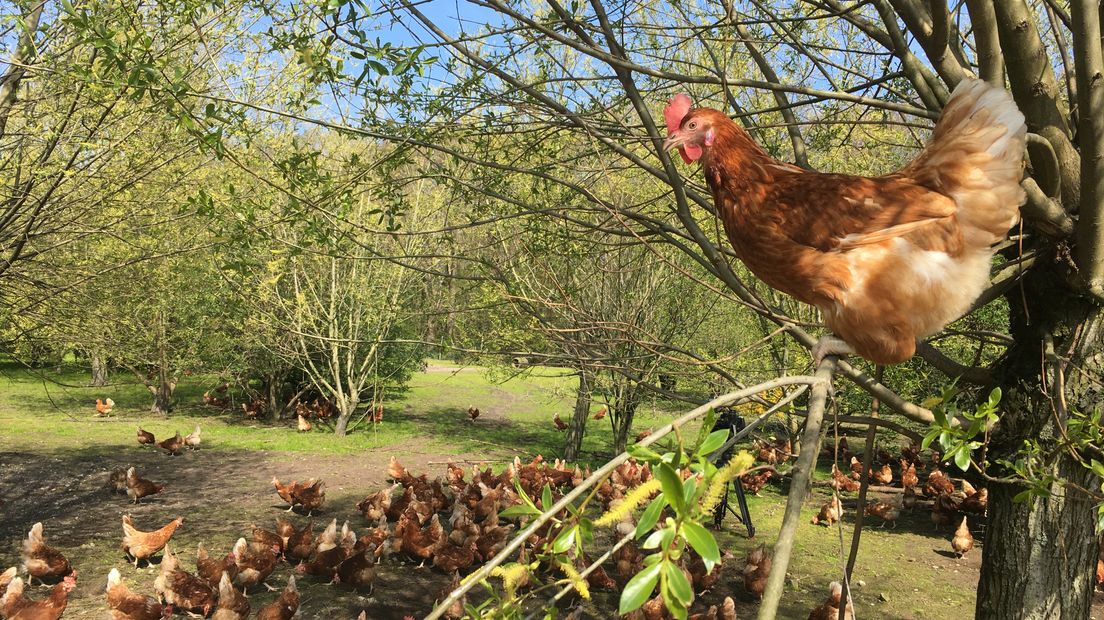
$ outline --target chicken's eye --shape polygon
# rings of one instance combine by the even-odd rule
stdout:
[[[695,130],[697,127],[697,122],[695,121],[690,121],[686,127],[690,130]]]

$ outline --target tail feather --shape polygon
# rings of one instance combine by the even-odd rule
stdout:
[[[987,247],[1003,239],[1010,228],[1019,222],[1019,208],[1025,200],[1025,194],[1020,184],[1023,172],[1023,156],[1026,133],[1024,118],[1009,93],[979,80],[963,80],[953,92],[934,130],[931,141],[924,151],[904,172],[926,185],[953,198],[958,206],[957,218],[962,228],[966,245],[973,247]]]
[[[23,547],[25,551],[29,552],[43,545],[43,527],[41,522],[37,522],[32,527],[28,534],[27,538],[25,539]]]

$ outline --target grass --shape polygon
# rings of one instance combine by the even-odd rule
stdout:
[[[517,454],[526,459],[539,453],[549,459],[561,453],[564,435],[555,430],[550,419],[558,412],[565,419],[574,405],[574,378],[559,369],[543,368],[506,381],[494,381],[482,369],[462,369],[440,361],[430,363],[433,371],[416,374],[407,390],[386,400],[384,425],[361,428],[342,440],[322,430],[300,435],[289,421],[274,426],[244,421],[239,413],[213,410],[200,405],[202,392],[216,385],[212,377],[192,377],[177,390],[178,408],[169,416],[149,414],[149,394],[124,378],[108,388],[87,388],[87,374],[75,368],[49,374],[50,382],[37,373],[9,365],[0,367],[0,428],[0,482],[47,478],[63,463],[89,481],[113,459],[141,459],[177,489],[186,488],[185,481],[203,479],[202,461],[222,463],[243,481],[243,472],[265,467],[308,473],[325,465],[331,472],[360,467],[344,478],[327,478],[336,517],[351,518],[351,503],[382,485],[382,467],[389,455],[436,454],[502,461]],[[925,512],[906,515],[895,529],[873,527],[866,531],[854,578],[866,584],[856,588],[859,616],[906,620],[964,618],[972,614],[980,551],[961,561],[946,556],[951,532],[934,532]],[[805,504],[780,618],[803,618],[824,599],[828,582],[836,579],[850,539],[851,523],[844,523],[842,547],[838,529],[813,526],[808,521],[827,498],[820,490]],[[271,520],[274,496],[261,475],[242,485],[241,505],[188,500],[179,489],[165,500],[183,503],[135,507],[145,520],[155,522],[169,518],[169,511],[186,510],[190,521],[181,541],[186,553],[201,539],[214,548],[223,548],[251,521]],[[55,501],[53,507],[20,516],[21,521],[50,520],[51,535],[71,542],[72,556],[97,579],[118,562],[116,543],[84,530],[86,520],[72,519],[67,503]],[[769,486],[749,501],[759,536],[749,541],[731,518],[717,538],[737,559],[756,544],[772,543],[784,512],[785,490]],[[168,459],[134,444],[134,429],[138,424],[160,436],[179,430],[185,433],[202,424],[207,443],[196,458]],[[608,420],[590,423],[584,445],[584,458],[593,465],[604,462],[611,450]],[[639,411],[638,429],[657,426],[685,410],[665,403],[649,403]],[[730,561],[715,591],[703,597],[707,604],[727,594],[742,596],[738,560]],[[65,617],[100,617],[83,613],[92,608],[102,611],[102,586],[98,592],[91,588]],[[5,529],[0,559],[12,561],[17,555],[24,522]],[[97,396],[114,398],[116,409],[110,418],[96,418],[93,405]],[[314,595],[317,604],[339,594],[323,586]],[[473,424],[465,415],[469,404],[481,408],[482,416]],[[740,617],[752,617],[756,603],[742,600]],[[115,528],[113,511],[132,509],[120,503],[104,513]],[[596,599],[612,603],[617,593],[599,593]],[[150,581],[155,569],[129,575]],[[0,493],[20,505],[9,486]],[[353,610],[364,601],[342,602]],[[824,462],[817,477],[829,477]],[[71,484],[61,475],[57,489]]]
[[[444,361],[429,362],[439,371],[415,374],[407,389],[392,395],[385,403],[385,424],[379,425],[362,424],[345,438],[337,438],[320,425],[311,434],[298,433],[292,420],[275,425],[245,420],[237,410],[223,411],[202,406],[202,393],[219,384],[214,377],[192,377],[177,388],[175,409],[169,416],[149,413],[151,398],[145,388],[124,375],[115,375],[109,387],[87,387],[88,373],[80,368],[66,368],[59,372],[27,369],[10,363],[0,366],[0,424],[11,431],[0,437],[0,450],[25,450],[50,451],[68,449],[78,439],[106,450],[131,443],[134,427],[141,426],[161,438],[178,430],[185,435],[197,424],[220,439],[209,447],[216,450],[279,450],[288,452],[340,455],[399,445],[413,440],[439,451],[488,452],[488,447],[531,456],[541,454],[550,458],[562,453],[564,435],[551,424],[555,413],[567,420],[574,405],[575,377],[555,368],[536,368],[521,376],[494,382],[483,369],[459,367]],[[603,461],[611,455],[612,437],[608,419],[591,423],[583,445],[584,456]],[[658,426],[680,411],[652,404],[639,408],[636,428]],[[117,403],[110,417],[95,417],[94,400],[109,397]],[[467,409],[471,404],[481,408],[482,416],[474,423],[468,423]]]

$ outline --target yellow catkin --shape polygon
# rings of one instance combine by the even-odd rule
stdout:
[[[584,600],[590,600],[589,588],[587,582],[573,566],[567,563],[561,563],[558,565],[570,582],[572,586]]]
[[[601,527],[613,525],[625,519],[638,507],[650,498],[655,492],[660,490],[661,485],[658,479],[654,478],[636,487],[622,499],[621,503],[607,512],[594,522],[594,526]]]
[[[729,482],[749,469],[754,461],[754,457],[746,451],[742,451],[732,457],[726,465],[718,470],[712,479],[707,491],[702,500],[702,513],[711,513],[720,501]]]
[[[509,598],[513,598],[519,585],[527,576],[529,571],[529,566],[515,562],[509,564],[497,566],[491,572],[491,577],[500,577],[503,582],[503,586]]]

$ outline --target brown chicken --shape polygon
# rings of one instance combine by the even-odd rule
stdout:
[[[151,597],[129,591],[118,570],[114,567],[110,572],[108,577],[106,595],[107,604],[112,620],[154,620],[171,617],[171,608],[166,608],[157,600]]]
[[[424,529],[420,526],[414,512],[411,510],[404,513],[399,519],[394,528],[393,536],[399,540],[399,551],[424,560],[432,558],[436,550],[444,544],[446,536],[438,515],[434,514]]]
[[[211,559],[203,543],[197,545],[196,567],[198,576],[205,581],[213,588],[217,588],[224,573],[229,575],[232,581],[237,573],[237,567],[234,553],[230,552],[221,560]]]
[[[838,582],[832,582],[829,587],[830,592],[826,601],[820,606],[814,609],[809,615],[808,620],[838,620],[839,616],[839,608],[841,603],[843,590],[842,585]],[[846,611],[844,616],[845,620],[854,620],[854,611],[852,602],[849,598],[846,608]]]
[[[476,542],[473,536],[464,544],[459,546],[447,541],[436,549],[433,556],[433,564],[447,573],[453,572],[469,566],[475,561],[476,548]]]
[[[285,554],[289,559],[302,560],[309,558],[315,547],[313,532],[313,522],[309,522],[302,528],[289,536],[285,549]]]
[[[734,600],[730,597],[726,597],[720,606],[715,605],[711,606],[704,612],[692,614],[688,617],[688,620],[737,620]]]
[[[245,620],[249,614],[251,607],[247,598],[233,586],[230,574],[223,573],[218,586],[218,602],[216,610],[211,620]]]
[[[23,543],[22,554],[23,567],[28,572],[28,580],[27,585],[33,586],[34,579],[41,581],[48,578],[62,578],[74,572],[69,560],[59,551],[45,544],[43,537],[43,527],[41,522],[34,524]]]
[[[375,557],[375,546],[359,542],[353,549],[353,553],[341,562],[337,567],[334,581],[351,586],[355,589],[368,588],[370,593],[376,576]]]
[[[137,443],[144,445],[152,445],[156,443],[155,437],[153,433],[146,431],[139,426],[137,429]]]
[[[943,495],[954,493],[954,483],[938,468],[934,468],[928,476],[923,489],[924,494],[928,497],[937,497]]]
[[[168,455],[173,456],[179,455],[184,446],[184,440],[178,431],[174,436],[158,443],[158,446],[165,450]]]
[[[184,518],[177,518],[156,531],[150,532],[139,531],[134,526],[130,515],[122,516],[123,533],[122,550],[130,557],[134,558],[134,564],[136,568],[140,559],[147,559],[162,549],[172,537],[175,532],[183,523]]]
[[[832,468],[832,479],[829,484],[838,491],[857,492],[860,487],[860,483],[839,471],[837,466],[833,463]]]
[[[270,545],[263,543],[249,543],[243,538],[239,538],[233,548],[234,561],[237,568],[237,574],[234,578],[234,584],[246,589],[261,583],[275,570],[279,559],[279,545]]]
[[[837,497],[833,497],[830,501],[824,504],[817,515],[812,518],[811,523],[815,525],[823,524],[830,526],[834,523],[839,520],[842,513],[842,505]]]
[[[201,443],[201,429],[199,425],[196,425],[195,429],[188,436],[184,437],[183,442],[184,447],[194,450],[198,448]]]
[[[291,536],[295,534],[297,530],[292,522],[283,518],[277,518],[276,523],[276,534],[279,535],[282,541],[282,547],[286,549],[287,543]]]
[[[96,399],[96,403],[95,407],[98,415],[103,416],[109,415],[112,411],[115,405],[114,401],[110,398],[107,398],[105,402],[100,399]]]
[[[749,552],[745,559],[742,573],[745,590],[756,599],[762,598],[766,584],[772,565],[772,559],[766,545],[762,544]]]
[[[664,111],[668,134],[663,149],[678,148],[686,163],[700,159],[718,213],[737,256],[766,284],[815,307],[838,338],[823,338],[812,351],[816,364],[826,355],[856,353],[878,364],[897,364],[913,356],[917,339],[934,334],[964,313],[987,285],[993,248],[1019,220],[1019,207],[1026,197],[1020,184],[1026,130],[1023,117],[1008,93],[978,80],[964,79],[953,92],[926,148],[914,161],[896,173],[872,178],[814,172],[775,160],[723,112],[707,108],[694,108],[688,95],[675,96]]]
[[[312,423],[302,415],[300,413],[297,417],[297,432],[310,432],[312,429]]]
[[[289,576],[287,585],[277,600],[272,603],[260,608],[256,616],[256,620],[290,620],[295,616],[299,609],[300,597],[296,584],[294,575]]]
[[[900,510],[894,505],[884,502],[879,501],[867,505],[865,509],[865,513],[871,516],[875,516],[879,518],[883,521],[883,526],[888,522],[892,522],[895,529],[896,521],[900,516]]]
[[[967,522],[967,518],[964,516],[951,541],[952,548],[958,558],[962,557],[974,547],[974,539],[968,528]]]
[[[887,464],[885,464],[878,470],[871,472],[871,479],[876,483],[885,486],[891,485],[893,481],[893,475],[891,467]]]
[[[352,548],[343,546],[345,535],[348,530],[347,523],[343,526],[341,535],[338,534],[335,518],[318,538],[316,546],[308,559],[296,566],[297,572],[326,577],[333,579],[336,574],[337,566],[349,556]]]
[[[18,570],[16,566],[12,566],[0,574],[0,597],[6,591],[8,584],[17,576]]]
[[[56,620],[61,617],[65,610],[68,602],[68,596],[76,584],[76,573],[67,576],[52,588],[47,598],[36,600],[30,599],[24,596],[24,585],[22,579],[17,577],[10,582],[6,591],[0,599],[0,616],[9,620]]]
[[[141,498],[160,493],[165,489],[165,485],[155,483],[147,479],[138,476],[134,467],[130,467],[126,473],[126,490],[127,494],[133,501],[133,503],[138,504]]]
[[[903,509],[911,510],[916,506],[918,499],[914,486],[907,486],[904,490],[902,502]]]
[[[105,487],[114,493],[126,494],[127,490],[126,482],[127,474],[127,470],[122,468],[118,468],[113,470],[109,473],[109,477]]]
[[[261,543],[271,548],[279,549],[279,553],[283,553],[285,541],[282,536],[274,532],[269,531],[254,525],[252,529],[251,541],[257,543]]]
[[[608,413],[608,406],[603,405],[593,416],[593,420],[600,420],[605,418]]]
[[[475,421],[480,415],[480,410],[474,406],[469,406],[467,413],[471,421]]]
[[[915,464],[911,463],[905,459],[901,459],[901,488],[907,488],[917,486],[919,482]]]
[[[563,431],[567,429],[568,425],[563,421],[558,413],[556,413],[553,419],[553,422],[555,426],[557,431]]]
[[[947,494],[937,496],[932,506],[931,519],[936,529],[953,525],[958,519],[959,502],[953,495]]]
[[[987,506],[988,492],[987,488],[983,488],[975,493],[966,497],[960,504],[959,509],[964,512],[977,515],[984,515],[987,510]]]
[[[746,473],[740,477],[740,480],[745,492],[757,495],[766,485],[772,478],[775,472],[769,468],[758,471]]]
[[[167,545],[160,566],[160,572],[154,583],[154,589],[166,603],[182,610],[201,614],[208,616],[215,605],[217,598],[215,590],[204,580],[184,570]]]
[[[325,485],[324,481],[311,479],[297,489],[293,489],[293,495],[295,500],[303,509],[307,510],[307,517],[311,516],[312,512],[319,509],[323,506],[325,499]]]

